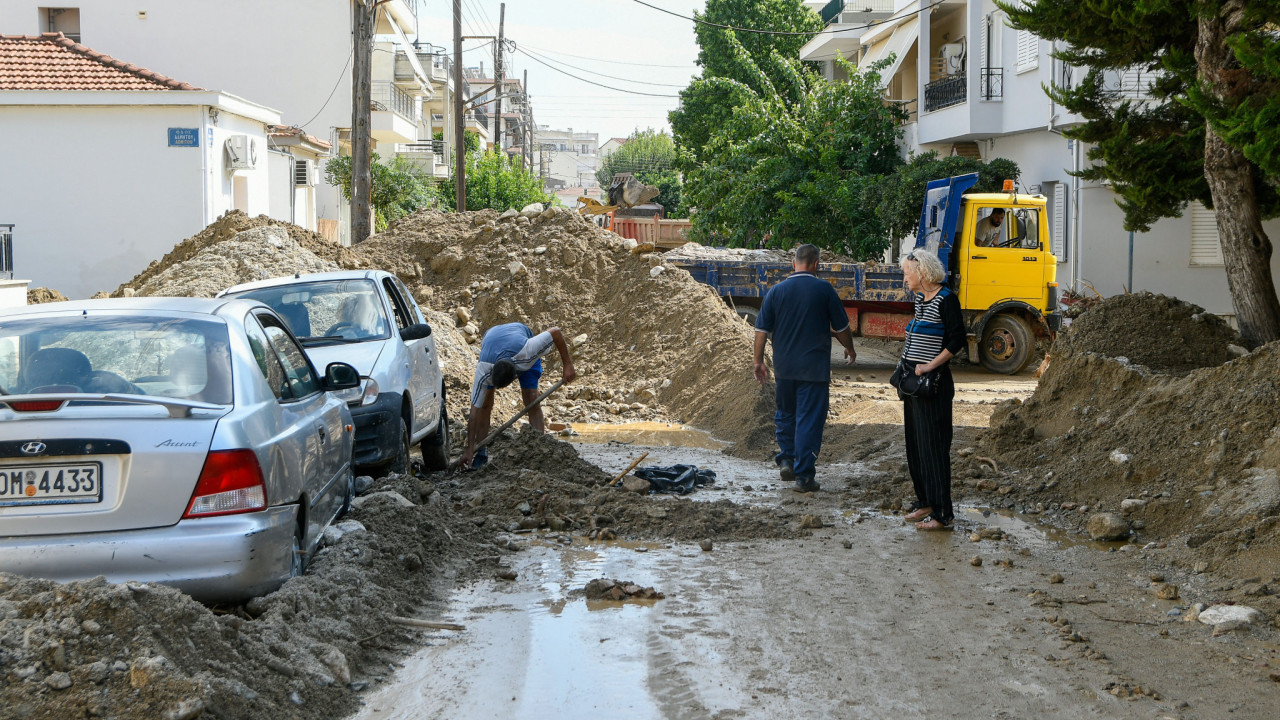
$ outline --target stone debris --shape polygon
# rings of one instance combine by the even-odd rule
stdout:
[[[600,600],[623,601],[631,599],[648,600],[657,600],[665,597],[662,593],[658,592],[652,587],[643,587],[629,581],[620,581],[604,578],[591,580],[582,590],[588,600]]]
[[[1123,517],[1114,513],[1097,513],[1088,518],[1087,527],[1090,538],[1096,541],[1113,541],[1127,539],[1130,530],[1128,521]]]
[[[1215,635],[1238,629],[1245,629],[1262,620],[1263,616],[1261,612],[1251,607],[1240,605],[1213,605],[1199,612],[1196,618],[1199,622],[1213,626]]]

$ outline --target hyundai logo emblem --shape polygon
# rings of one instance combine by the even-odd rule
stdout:
[[[47,447],[45,443],[38,441],[29,441],[21,446],[21,452],[27,455],[39,455],[46,451]]]

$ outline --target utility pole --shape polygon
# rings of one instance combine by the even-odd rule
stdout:
[[[496,103],[494,112],[496,133],[495,137],[496,147],[501,154],[503,151],[504,145],[503,141],[502,98],[505,86],[505,70],[503,53],[505,11],[505,3],[500,3],[500,16],[498,38],[496,46],[495,73],[495,93]]]
[[[371,184],[371,73],[372,45],[376,15],[376,4],[374,0],[359,0],[353,3],[354,21],[352,120],[351,219],[350,238],[353,245],[363,241],[372,233]]]
[[[523,73],[523,82],[522,86],[524,99],[524,111],[525,119],[521,142],[528,170],[531,172],[533,167],[533,158],[531,146],[532,140],[532,134],[531,125],[532,119],[528,86],[528,74],[526,69]]]
[[[461,0],[453,0],[454,73],[454,126],[455,148],[456,208],[458,212],[466,212],[465,144],[465,127],[463,111],[462,31],[461,26]]]

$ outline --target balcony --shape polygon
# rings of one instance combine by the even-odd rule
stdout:
[[[979,94],[982,100],[989,101],[1002,99],[1003,95],[1003,68],[980,68],[980,79]]]
[[[924,88],[924,112],[930,112],[966,102],[967,98],[967,76],[962,74],[943,78],[929,83]]]
[[[423,172],[434,177],[448,177],[447,159],[443,140],[434,140],[411,143],[399,143],[395,145],[395,152],[397,156],[406,160]]]
[[[405,142],[415,140],[418,136],[418,128],[421,118],[421,101],[405,92],[392,83],[373,83],[371,87],[372,112],[371,123],[371,135],[380,142]]]
[[[894,6],[894,0],[831,0],[818,13],[826,25],[850,25],[867,23],[888,18],[893,14]]]
[[[1162,78],[1161,73],[1132,67],[1122,70],[1108,70],[1103,73],[1101,93],[1114,101],[1125,100],[1146,100],[1151,98],[1151,86]]]

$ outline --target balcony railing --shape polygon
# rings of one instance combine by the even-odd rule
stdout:
[[[488,124],[488,112],[483,108],[474,108],[472,115],[479,124],[487,126]]]
[[[924,89],[924,110],[928,112],[959,104],[966,102],[967,77],[963,75],[957,75],[928,83]]]
[[[371,87],[371,98],[374,109],[394,112],[415,123],[421,118],[421,103],[392,83],[373,83]]]
[[[894,0],[831,0],[818,12],[825,24],[853,24],[870,20],[879,15],[892,14],[894,10]]]
[[[822,9],[819,13],[821,18],[825,24],[830,24],[839,17],[845,6],[845,0],[830,0]]]
[[[979,91],[981,99],[985,100],[1002,99],[1003,91],[1003,68],[980,68],[980,86]]]
[[[1151,97],[1150,87],[1161,78],[1160,73],[1139,69],[1131,68],[1120,71],[1109,70],[1103,73],[1103,93],[1115,99],[1147,99]]]
[[[429,141],[421,141],[413,143],[397,143],[395,146],[395,153],[433,154],[439,156],[444,155],[444,140],[431,140]]]

